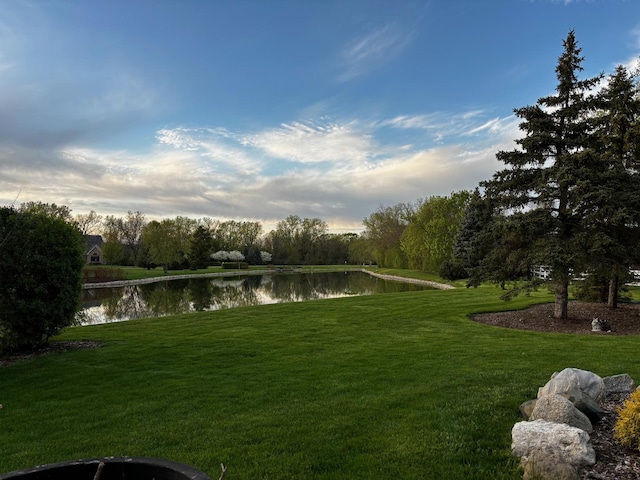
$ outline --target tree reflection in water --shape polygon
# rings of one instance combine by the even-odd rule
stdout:
[[[77,323],[83,325],[104,323],[193,312],[208,311],[272,303],[296,302],[319,299],[372,294],[422,290],[430,288],[413,284],[387,281],[359,272],[344,272],[340,273],[284,274],[182,279],[131,286],[83,290],[83,310],[78,314]]]

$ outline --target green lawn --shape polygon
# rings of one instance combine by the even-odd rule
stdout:
[[[510,453],[510,430],[518,418],[518,404],[533,397],[554,371],[570,366],[591,370],[603,376],[625,372],[640,380],[640,365],[636,360],[639,337],[583,336],[514,331],[474,323],[467,318],[470,313],[523,307],[528,303],[550,299],[544,292],[505,303],[499,300],[500,291],[492,286],[478,289],[436,290],[262,306],[68,329],[59,340],[90,339],[104,342],[103,348],[53,354],[0,368],[0,472],[51,462],[106,455],[126,455],[162,457],[196,466],[217,480],[222,462],[229,468],[224,479],[521,479]]]

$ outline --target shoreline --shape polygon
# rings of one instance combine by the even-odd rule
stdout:
[[[170,275],[134,280],[120,280],[108,282],[85,283],[82,288],[85,290],[103,288],[119,287],[153,283],[164,281],[181,279],[204,278],[255,275],[266,275],[282,273],[271,269],[265,270],[231,270],[227,272],[218,272],[195,274]],[[344,269],[350,271],[359,271],[380,279],[405,283],[409,283],[427,286],[438,289],[445,290],[456,288],[447,284],[431,281],[391,275],[380,274],[363,268]],[[316,273],[314,272],[304,272],[300,269],[287,270],[287,273]],[[327,272],[332,270],[322,270],[322,272]],[[344,271],[342,270],[336,269],[335,271]]]
[[[405,277],[397,276],[392,275],[380,274],[363,269],[362,271],[372,276],[386,280],[415,284],[427,286],[442,290],[448,290],[457,288],[454,286],[433,281],[423,280]]]

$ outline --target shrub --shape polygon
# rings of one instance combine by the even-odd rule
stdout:
[[[86,267],[82,270],[83,280],[84,283],[96,283],[116,281],[126,279],[126,273],[122,268],[108,267]]]
[[[618,418],[614,427],[614,437],[623,445],[636,449],[640,449],[640,390],[635,390],[625,402],[623,406],[619,407],[618,412]]]
[[[244,262],[223,262],[222,264],[222,268],[225,269],[247,269],[248,267],[248,263]]]
[[[468,278],[468,274],[461,264],[452,260],[447,260],[441,264],[439,273],[440,277],[446,280],[457,280],[461,279]]]
[[[80,231],[60,218],[37,212],[20,212],[11,207],[0,207],[0,349],[19,349],[35,347],[45,343],[63,328],[73,323],[78,306],[82,284],[82,269],[85,261],[82,254],[84,241]]]

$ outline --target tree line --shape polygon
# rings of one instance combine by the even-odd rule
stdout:
[[[108,264],[132,265],[145,267],[162,266],[165,270],[181,268],[203,268],[215,261],[244,261],[251,264],[275,263],[280,264],[320,265],[371,262],[371,259],[354,247],[359,235],[355,233],[338,234],[329,232],[328,224],[320,218],[303,218],[297,215],[291,215],[276,224],[276,228],[265,234],[261,222],[230,220],[222,221],[207,217],[196,219],[180,216],[158,220],[147,220],[146,215],[139,211],[130,211],[123,217],[98,215],[95,211],[73,217],[68,216],[68,220],[76,225],[84,235],[100,233],[104,241],[102,248],[104,258]]]
[[[146,215],[139,211],[130,211],[124,216],[102,216],[93,211],[87,214],[72,215],[68,207],[29,201],[20,205],[20,210],[45,213],[63,219],[77,227],[82,235],[99,234],[103,237],[102,253],[107,263],[119,265],[162,266],[168,269],[206,267],[211,261],[242,260],[252,264],[373,264],[393,268],[407,268],[436,272],[451,256],[455,236],[464,216],[471,192],[459,191],[447,196],[435,196],[389,207],[381,206],[363,221],[364,229],[361,233],[329,233],[327,222],[318,218],[303,218],[297,215],[291,215],[276,224],[275,228],[265,234],[261,223],[256,221],[216,220],[210,217],[195,219],[181,216],[158,220],[147,220]]]

